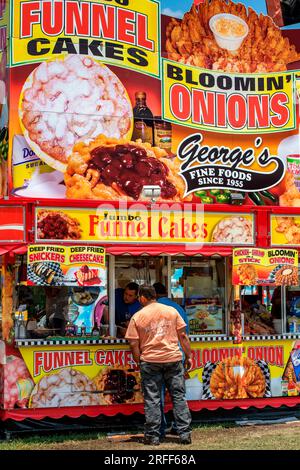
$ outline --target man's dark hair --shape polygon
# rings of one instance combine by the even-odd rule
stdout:
[[[139,290],[139,286],[138,284],[134,282],[131,282],[127,284],[125,288],[126,289],[130,290],[134,290],[136,293],[137,295]]]
[[[154,282],[153,286],[156,292],[156,295],[159,296],[165,296],[167,295],[167,291],[166,286],[159,282],[155,283]]]
[[[148,300],[152,300],[156,299],[156,293],[154,287],[146,285],[144,285],[139,288],[139,296],[143,296],[144,297]]]

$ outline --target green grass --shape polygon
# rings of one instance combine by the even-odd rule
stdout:
[[[16,437],[11,439],[5,440],[0,441],[0,450],[28,450],[34,448],[38,449],[44,447],[49,444],[63,443],[67,441],[78,441],[95,440],[102,439],[106,438],[106,434],[94,432],[92,433],[87,432],[85,433],[68,432],[68,433],[55,434],[47,435],[39,435],[37,434],[33,436]]]
[[[290,423],[249,426],[239,426],[232,423],[194,425],[192,436],[193,441],[192,445],[183,447],[188,450],[300,450],[300,421]],[[109,441],[107,433],[100,432],[70,432],[45,435],[41,434],[14,438],[4,441],[0,441],[0,450],[104,450],[108,451],[121,450],[142,450],[148,448],[142,444],[140,437],[136,436],[139,430],[127,434],[133,434],[132,439],[125,441]],[[160,445],[159,450],[182,450],[176,437],[170,435],[165,442]]]

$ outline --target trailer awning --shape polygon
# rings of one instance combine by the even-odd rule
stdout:
[[[122,404],[102,406],[88,406],[41,408],[0,410],[0,421],[5,421],[9,419],[16,421],[22,421],[26,419],[41,420],[47,418],[60,419],[65,417],[74,418],[78,418],[83,415],[92,418],[102,415],[108,417],[115,416],[120,413],[128,417],[134,413],[144,413],[144,404]],[[262,409],[266,407],[278,408],[282,406],[293,407],[299,405],[299,397],[272,397],[270,398],[220,400],[202,400],[188,401],[189,407],[191,411],[198,412],[202,410],[208,410],[212,411],[219,410],[232,410],[237,408],[245,410],[251,408]],[[165,410],[166,412],[172,409],[172,403],[165,403]]]
[[[131,245],[113,244],[115,245],[103,245],[106,249],[106,253],[113,255],[147,255],[151,256],[166,255],[178,255],[193,256],[197,255],[208,256],[216,255],[225,256],[230,256],[232,253],[232,247],[219,246],[206,246],[200,245],[196,246],[192,245],[165,245],[159,244],[147,245],[143,244]]]
[[[145,244],[104,244],[100,245],[105,248],[107,253],[113,255],[130,255],[135,256],[146,255],[151,256],[168,255],[173,256],[178,255],[193,256],[197,255],[202,256],[211,256],[215,255],[224,256],[231,256],[233,247],[218,246],[188,245],[181,245]],[[0,245],[0,256],[9,252],[20,255],[26,254],[28,245],[24,244],[25,245]],[[70,245],[72,243],[66,243],[66,245]]]
[[[0,256],[4,255],[10,252],[10,253],[19,254],[21,255],[26,253],[27,251],[27,246],[26,244],[24,245],[0,245]]]

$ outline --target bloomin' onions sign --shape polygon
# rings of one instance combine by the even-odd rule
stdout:
[[[265,205],[298,206],[300,199],[300,156],[298,135],[300,36],[296,17],[279,8],[275,12],[270,1],[256,3],[219,0],[187,1],[178,11],[171,1],[146,0],[141,2],[131,0],[45,1],[10,1],[11,31],[10,63],[11,67],[11,105],[10,137],[11,195],[20,197],[112,201],[148,201],[144,186],[159,186],[158,202],[191,202],[209,204],[224,204]]]
[[[258,285],[267,286],[298,285],[298,251],[290,249],[272,249],[250,248],[237,248],[233,250],[233,264],[232,281],[233,285]]]

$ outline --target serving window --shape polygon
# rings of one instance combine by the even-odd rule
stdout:
[[[226,279],[225,258],[219,258],[175,257],[171,259],[171,295],[175,301],[181,305],[186,311],[188,317],[189,329],[189,335],[226,334]]]
[[[241,315],[241,320],[242,334],[246,336],[251,335],[266,335],[281,334],[283,331],[282,320],[283,322],[283,313],[281,307],[283,294],[280,287],[278,288],[274,288],[266,286],[248,286],[236,286],[235,289],[236,308],[238,304]],[[232,309],[231,316],[231,330],[233,331],[234,327],[236,311]]]
[[[107,292],[103,293],[98,286],[85,287],[59,286],[26,286],[27,265],[25,256],[17,258],[18,271],[14,301],[15,323],[15,331],[16,337],[39,338],[66,336],[80,336],[91,335],[96,324],[98,330],[98,336],[109,336],[124,337],[130,315],[122,325],[118,316],[118,294],[122,301],[126,287],[130,283],[134,283],[138,286],[145,284],[152,285],[158,282],[166,286],[166,296],[173,300],[185,309],[188,317],[189,333],[193,335],[226,334],[226,263],[224,258],[220,257],[213,258],[178,256],[123,256],[107,256],[107,265],[109,277]],[[138,300],[133,298],[132,304]],[[27,329],[24,333],[24,323]],[[129,313],[133,314],[129,307]]]
[[[247,336],[250,335],[269,335],[290,333],[295,334],[300,333],[300,286],[278,286],[274,287],[252,286],[235,287],[235,291],[236,307],[238,304],[241,315],[241,320],[242,334]],[[233,330],[237,314],[237,308],[231,311],[231,325],[230,329]]]

